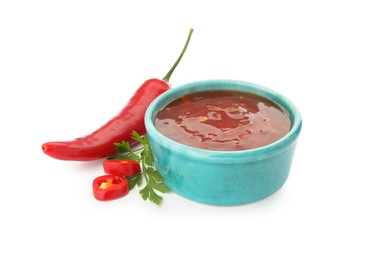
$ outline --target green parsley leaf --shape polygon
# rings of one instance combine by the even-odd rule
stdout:
[[[126,176],[127,179],[129,184],[129,190],[131,190],[136,186],[140,187],[142,184],[142,174],[138,174],[136,175],[130,176]]]
[[[133,139],[139,142],[144,145],[146,144],[146,142],[145,137],[144,137],[140,135],[135,131],[132,131],[132,139]]]
[[[162,196],[157,195],[153,189],[151,187],[151,190],[149,200],[157,205],[160,205],[161,204],[163,200]]]
[[[163,182],[164,180],[162,176],[158,171],[151,167],[150,167],[148,168],[147,169],[147,174],[157,182]]]
[[[163,198],[156,193],[155,192],[153,188],[147,185],[146,187],[141,190],[139,192],[144,200],[145,200],[149,199],[152,202],[158,205],[160,205],[162,202]]]
[[[120,142],[122,143],[114,143],[116,151],[116,154],[110,156],[106,159],[112,159],[131,160],[140,161],[140,157],[136,154],[135,155],[135,151],[132,150],[129,143],[124,141]]]
[[[146,199],[150,197],[150,194],[151,188],[148,186],[145,187],[139,191],[139,192],[144,200],[148,200]]]
[[[120,142],[122,143],[114,143],[116,150],[116,152],[120,154],[127,153],[131,152],[131,148],[129,143],[124,141]]]
[[[153,183],[155,184],[151,184],[151,187],[154,189],[159,191],[163,193],[169,193],[170,191],[170,189],[163,183]]]

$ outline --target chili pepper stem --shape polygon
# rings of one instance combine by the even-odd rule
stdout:
[[[182,51],[178,58],[174,64],[168,72],[163,78],[164,81],[169,82],[171,76],[174,71],[181,60],[186,50],[188,45],[191,38],[192,32],[193,34],[193,29],[191,28],[188,35],[186,42]]]

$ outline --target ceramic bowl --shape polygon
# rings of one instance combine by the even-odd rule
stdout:
[[[297,140],[301,130],[302,122],[301,116],[296,107],[288,99],[272,90],[256,84],[233,80],[208,80],[195,82],[172,88],[155,99],[148,108],[145,115],[145,124],[149,140],[151,144],[156,166],[161,173],[165,180],[165,184],[174,192],[191,200],[207,204],[228,206],[233,205],[239,205],[257,201],[270,195],[282,187],[288,177],[292,162]],[[200,149],[181,144],[170,139],[159,132],[154,125],[154,120],[157,113],[170,102],[186,94],[207,90],[235,90],[248,92],[262,96],[275,102],[283,107],[289,113],[292,123],[291,131],[285,136],[272,144],[255,149],[240,151],[217,151]]]

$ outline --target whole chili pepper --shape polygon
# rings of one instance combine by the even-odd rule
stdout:
[[[109,156],[115,152],[114,142],[126,141],[133,145],[135,142],[131,137],[131,132],[134,130],[141,135],[145,135],[146,131],[144,124],[144,115],[149,105],[157,96],[170,89],[169,80],[171,75],[180,61],[186,50],[194,29],[190,29],[185,45],[180,55],[172,67],[162,80],[153,78],[148,80],[142,84],[128,102],[126,106],[114,117],[98,129],[87,136],[82,137],[69,141],[48,142],[42,145],[43,152],[51,157],[62,160],[86,161],[100,159]]]
[[[95,178],[92,184],[93,194],[96,199],[99,200],[103,201],[115,199],[123,196],[129,193],[129,185],[128,180],[123,176],[105,175]]]

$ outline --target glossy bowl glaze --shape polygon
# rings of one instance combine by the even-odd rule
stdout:
[[[186,198],[202,203],[216,205],[240,205],[256,201],[268,196],[276,191],[284,184],[288,177],[292,162],[297,140],[301,130],[302,120],[297,108],[286,98],[270,89],[251,83],[233,80],[205,80],[191,83],[176,87],[164,93],[154,100],[147,110],[145,117],[145,123],[147,134],[151,144],[156,166],[163,176],[166,184],[172,191]],[[280,105],[289,113],[292,123],[291,131],[285,136],[272,144],[255,149],[240,151],[217,151],[194,148],[174,141],[161,134],[154,126],[154,120],[158,111],[177,98],[187,94],[207,90],[235,90],[248,92],[259,95],[271,100]]]

